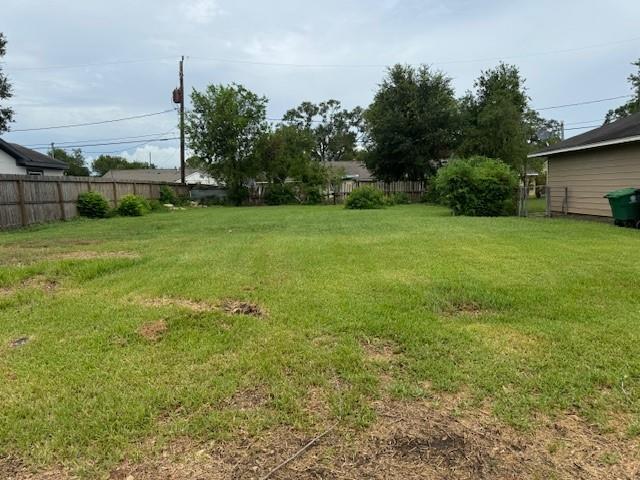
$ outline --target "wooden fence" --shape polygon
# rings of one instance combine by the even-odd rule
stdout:
[[[65,220],[77,216],[77,199],[79,194],[88,191],[95,191],[101,193],[109,202],[112,207],[116,207],[118,202],[124,195],[133,194],[142,196],[148,199],[159,199],[162,182],[119,181],[90,177],[46,177],[22,175],[0,175],[0,229],[7,229],[60,220]],[[187,186],[172,184],[168,184],[180,195],[188,195],[189,191]]]

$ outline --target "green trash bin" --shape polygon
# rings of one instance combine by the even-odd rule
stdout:
[[[616,225],[640,227],[640,189],[636,188],[625,188],[608,193],[605,196],[609,201]]]

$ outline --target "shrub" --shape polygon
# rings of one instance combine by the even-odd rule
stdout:
[[[108,216],[109,212],[109,205],[106,199],[98,192],[85,192],[78,195],[77,207],[79,215],[91,218],[104,218]]]
[[[382,191],[370,186],[363,186],[352,191],[345,203],[345,207],[349,209],[379,209],[385,207],[385,199]]]
[[[162,204],[171,204],[176,205],[179,200],[177,195],[175,191],[172,187],[165,185],[160,186],[160,194],[159,199]]]
[[[295,193],[291,185],[283,184],[273,184],[269,185],[265,193],[264,200],[267,205],[283,205],[299,203],[295,195]]]
[[[168,202],[163,202],[159,200],[153,200],[149,201],[150,210],[153,212],[166,212],[170,210],[168,208],[163,205],[166,203],[170,203]]]
[[[323,195],[319,187],[311,187],[305,191],[305,203],[309,205],[317,205],[323,203]]]
[[[515,206],[515,190],[518,184],[517,177],[508,165],[500,161],[483,157],[472,157],[472,158],[455,160],[439,170],[435,182],[436,189],[442,203],[450,207],[455,215],[484,216],[495,216],[512,214]]]
[[[117,209],[119,214],[123,216],[141,216],[146,214],[151,211],[151,207],[149,203],[145,198],[135,195],[125,195],[120,201]]]
[[[400,205],[403,204],[410,204],[411,202],[410,198],[408,194],[404,192],[396,192],[391,196],[393,200],[394,204]]]

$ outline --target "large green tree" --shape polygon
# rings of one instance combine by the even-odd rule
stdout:
[[[304,102],[299,106],[286,112],[282,120],[288,124],[307,131],[311,132],[315,140],[315,146],[312,153],[315,159],[322,162],[345,161],[354,160],[357,154],[357,145],[362,133],[363,127],[362,108],[357,107],[352,110],[344,109],[340,101],[333,99],[317,104],[309,102]]]
[[[5,132],[9,130],[9,123],[11,123],[13,119],[13,110],[9,107],[3,106],[0,102],[0,133]],[[6,76],[2,70],[2,66],[0,63],[0,100],[5,100],[12,97],[12,91],[11,86]],[[6,46],[7,42],[3,33],[0,33],[0,59],[6,54]]]
[[[74,149],[71,153],[59,148],[54,148],[53,151],[49,150],[48,154],[59,160],[66,162],[70,167],[65,171],[65,175],[70,176],[90,176],[91,172],[86,163],[86,161],[81,149]]]
[[[379,178],[386,180],[422,180],[432,175],[441,160],[449,157],[456,144],[458,136],[458,109],[450,78],[439,72],[434,72],[424,65],[418,68],[410,66],[396,65],[389,70],[365,115],[368,136],[369,152],[365,157],[368,168]]]
[[[311,165],[314,146],[314,138],[310,131],[304,129],[300,129],[295,126],[283,124],[278,126],[275,130],[265,133],[259,140],[256,149],[258,168],[268,182],[284,184],[287,178],[291,178],[302,181],[307,177]]]
[[[633,96],[627,103],[615,109],[609,110],[605,118],[605,124],[615,121],[615,120],[629,116],[640,111],[640,59],[639,59],[631,64],[636,67],[637,67],[638,71],[629,75],[628,80],[633,90]]]
[[[199,161],[206,166],[214,177],[221,180],[227,185],[230,200],[237,204],[241,203],[246,195],[248,182],[258,174],[258,168],[255,154],[258,141],[268,129],[266,118],[267,98],[256,95],[241,85],[233,84],[227,86],[223,85],[210,85],[202,92],[194,90],[191,96],[192,102],[192,110],[187,116],[185,128],[190,148]]]
[[[152,163],[133,161],[129,161],[120,156],[116,156],[103,154],[97,157],[92,163],[92,168],[98,175],[102,176],[110,170],[141,169],[154,169],[157,167]]]
[[[532,168],[539,169],[540,165],[527,159],[527,155],[532,151],[560,140],[558,122],[543,118],[529,106],[529,98],[526,92],[525,82],[516,66],[501,63],[495,68],[482,72],[474,85],[476,91],[467,93],[460,101],[463,139],[458,152],[461,156],[479,155],[499,159],[508,164],[525,180],[527,170]]]

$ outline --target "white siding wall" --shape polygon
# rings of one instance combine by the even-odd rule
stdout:
[[[605,194],[614,190],[627,187],[640,187],[640,145],[636,143],[558,155],[549,158],[548,167],[548,183],[551,188],[551,207],[553,212],[561,212],[564,196],[564,188],[568,187],[568,213],[602,216],[611,216],[608,200],[604,198]]]
[[[4,152],[5,151],[0,150],[0,174],[26,174],[26,168],[17,165],[15,159]]]

